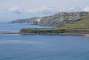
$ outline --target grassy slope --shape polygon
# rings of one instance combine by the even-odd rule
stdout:
[[[87,33],[85,34],[89,33],[89,14],[88,16],[82,17],[81,20],[72,24],[64,24],[66,25],[56,30],[45,30],[33,29],[35,30],[31,29],[23,29],[19,32],[22,33],[30,33],[41,34],[45,34],[56,33],[54,34],[61,33],[79,33],[80,35],[80,33],[84,34]]]
[[[81,20],[72,24],[66,24],[62,27],[59,29],[89,29],[89,14],[88,16],[82,17]]]

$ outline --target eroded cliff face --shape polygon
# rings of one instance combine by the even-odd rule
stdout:
[[[80,18],[88,15],[89,13],[89,12],[61,12],[52,16],[39,17],[35,17],[26,19],[19,19],[15,21],[12,21],[12,23],[28,23],[38,25],[50,26],[59,27],[67,23],[71,23],[76,22],[82,20]]]

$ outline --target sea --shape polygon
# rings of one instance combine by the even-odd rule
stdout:
[[[53,35],[28,35],[12,34],[0,34],[0,60],[89,60],[89,37],[87,36],[69,36]],[[0,27],[0,31],[5,31],[16,32],[22,29],[23,28],[44,28],[46,27],[34,25],[28,24],[16,24],[4,23],[2,24],[1,22]]]

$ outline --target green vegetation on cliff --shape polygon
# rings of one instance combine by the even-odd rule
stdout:
[[[77,16],[78,17],[76,20],[76,15],[75,16],[73,16],[70,14],[69,15],[67,14],[68,16],[66,16],[65,14],[63,15],[64,17],[66,17],[66,19],[68,18],[68,20],[66,20],[64,19],[64,21],[59,21],[60,19],[59,19],[59,15],[57,15],[53,17],[53,16],[50,16],[50,17],[45,17],[45,18],[43,18],[43,20],[40,22],[44,24],[43,21],[44,20],[45,23],[47,24],[49,24],[48,22],[50,22],[49,20],[51,20],[52,25],[50,24],[52,26],[52,25],[55,25],[55,23],[57,24],[58,23],[58,28],[57,25],[56,26],[55,28],[51,29],[50,28],[48,29],[48,28],[47,29],[35,28],[35,29],[30,29],[29,27],[28,29],[23,29],[20,31],[20,33],[35,33],[35,34],[59,34],[59,33],[79,33],[79,34],[89,34],[89,14],[85,14],[85,15],[79,17],[79,16]],[[73,15],[75,14],[73,13]],[[79,14],[82,15],[82,14]],[[53,22],[56,21],[56,22]],[[58,18],[56,19],[56,18]],[[54,19],[52,20],[52,19]],[[77,14],[77,13],[76,13]],[[65,15],[65,16],[64,15]],[[79,18],[79,19],[78,18]],[[59,22],[58,21],[59,21]],[[57,23],[56,22],[57,22]]]
[[[81,11],[82,12],[60,12],[51,16],[37,17],[30,18],[24,19],[18,19],[14,21],[10,22],[13,23],[28,23],[38,25],[46,26],[59,27],[65,24],[70,23],[76,22],[80,20],[81,17],[86,16],[89,14],[89,12],[85,12]]]
[[[33,29],[23,29],[19,32],[24,34],[25,33],[29,33],[42,34],[57,34],[66,32],[66,30],[62,29],[58,30],[60,29],[46,29],[37,28]]]
[[[82,17],[80,20],[80,21],[75,22],[71,24],[66,24],[59,29],[89,29],[89,14],[88,16]]]

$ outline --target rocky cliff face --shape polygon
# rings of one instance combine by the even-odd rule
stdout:
[[[57,26],[55,27],[63,25],[67,23],[72,23],[80,20],[81,17],[86,16],[89,14],[88,12],[63,12],[59,13],[53,16],[50,16],[44,17],[41,19],[39,24],[42,25],[53,26]]]
[[[67,23],[72,23],[80,20],[81,17],[86,16],[89,14],[88,12],[61,12],[52,16],[38,17],[31,18],[27,19],[19,19],[15,21],[12,21],[12,23],[29,23],[39,25],[51,26],[55,26],[55,27],[63,25]]]
[[[37,24],[37,19],[39,19],[39,17],[32,17],[34,18],[22,19],[18,19],[14,21],[10,22],[13,23],[28,23],[33,24]]]

